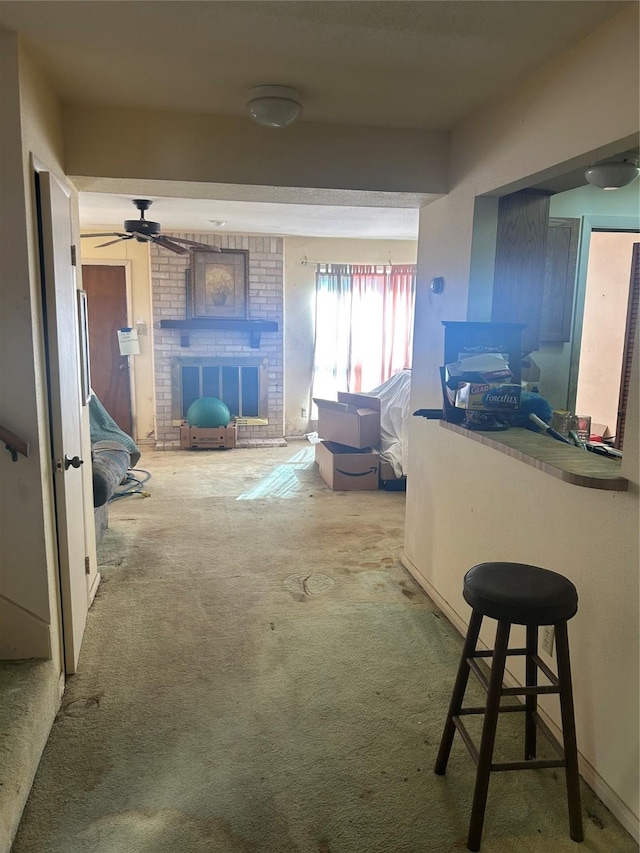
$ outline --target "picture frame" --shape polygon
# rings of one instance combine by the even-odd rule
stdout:
[[[91,394],[90,363],[89,350],[89,335],[87,305],[87,293],[83,290],[77,290],[78,322],[81,393],[82,405],[86,406],[89,402]]]
[[[192,249],[191,254],[191,264],[186,277],[187,291],[187,319],[248,319],[248,267],[249,251],[241,249],[222,249],[219,253],[203,249]]]

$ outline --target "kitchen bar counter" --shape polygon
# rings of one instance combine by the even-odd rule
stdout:
[[[464,437],[478,442],[574,485],[604,490],[619,491],[627,491],[629,481],[621,475],[621,464],[619,460],[607,458],[558,441],[549,436],[522,428],[513,427],[503,431],[488,431],[470,430],[459,425],[441,421],[440,426]]]

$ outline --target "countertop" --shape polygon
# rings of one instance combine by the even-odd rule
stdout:
[[[628,490],[628,480],[621,476],[621,462],[616,459],[610,459],[558,441],[549,436],[526,429],[515,427],[502,431],[489,431],[471,430],[456,424],[441,421],[439,425],[448,430],[497,450],[573,485],[604,490],[623,491]]]

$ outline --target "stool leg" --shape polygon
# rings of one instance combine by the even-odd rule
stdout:
[[[450,702],[444,729],[434,771],[438,775],[444,775],[453,741],[455,730],[453,719],[459,712],[462,706],[470,672],[467,660],[475,650],[483,618],[482,614],[473,609],[463,648],[456,679]]]
[[[581,842],[584,837],[583,830],[579,782],[578,761],[569,651],[567,625],[566,621],[555,624],[556,648],[560,694],[560,699],[566,769],[566,777],[570,830],[570,836],[574,841]]]
[[[537,695],[527,695],[525,699],[525,760],[535,759],[537,751],[537,728],[534,716],[537,710]],[[533,659],[533,655],[537,654],[538,640],[538,625],[526,625],[526,686],[537,686],[538,669]]]
[[[511,625],[507,622],[499,621],[497,630],[490,677],[479,756],[471,817],[467,845],[469,850],[478,851],[480,847],[489,783],[504,673]]]

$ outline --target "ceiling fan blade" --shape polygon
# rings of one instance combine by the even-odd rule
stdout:
[[[162,247],[178,254],[188,254],[188,250],[182,246],[178,245],[167,238],[162,236],[157,236],[152,238],[151,238],[153,242]]]
[[[128,234],[119,232],[105,232],[103,233],[81,234],[81,238],[102,237],[107,237],[111,236],[124,238]]]
[[[210,251],[219,252],[222,250],[218,247],[184,238],[173,236],[170,239],[173,241],[193,246],[210,250]]]
[[[106,242],[95,247],[96,248],[101,248],[109,246],[121,241],[133,239],[133,235],[127,235],[116,238],[116,240]]]

